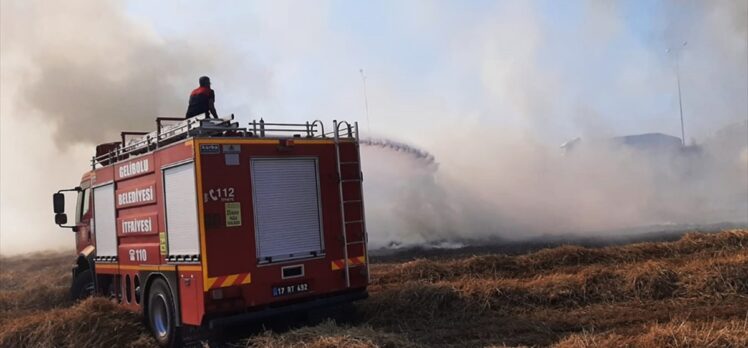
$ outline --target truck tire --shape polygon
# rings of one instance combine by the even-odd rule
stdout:
[[[74,280],[71,286],[70,293],[70,297],[74,300],[80,300],[88,297],[94,294],[95,288],[92,273],[90,269],[86,269],[78,274]]]
[[[162,278],[156,278],[149,288],[148,294],[147,311],[147,321],[153,335],[161,347],[181,347],[181,342],[180,331],[176,324],[175,310],[174,306],[173,297],[167,284]]]

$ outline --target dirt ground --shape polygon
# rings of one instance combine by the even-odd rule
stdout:
[[[490,347],[523,346],[580,347],[748,347],[748,230],[727,230],[719,233],[690,233],[675,241],[642,243],[594,248],[566,245],[518,255],[492,254],[444,258],[431,257],[409,260],[381,260],[373,264],[369,299],[355,303],[355,319],[343,322],[327,319],[313,324],[270,330],[247,328],[246,333],[230,340],[227,345],[237,347]],[[22,257],[0,258],[0,347],[150,347],[155,346],[138,314],[128,312],[100,297],[73,304],[67,297],[72,259],[70,254],[44,253]]]

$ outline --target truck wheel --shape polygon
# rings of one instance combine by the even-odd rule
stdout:
[[[180,333],[176,325],[175,311],[173,302],[173,298],[167,284],[162,278],[154,280],[149,289],[147,307],[147,317],[148,323],[153,335],[161,347],[179,347],[181,344]]]
[[[95,288],[93,280],[93,276],[91,270],[87,269],[77,275],[73,282],[71,286],[70,295],[73,300],[80,300],[88,297],[94,294]]]

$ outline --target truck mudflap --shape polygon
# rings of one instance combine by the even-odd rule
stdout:
[[[368,298],[368,292],[364,289],[353,292],[349,292],[331,296],[316,298],[308,301],[286,305],[281,307],[272,307],[257,311],[238,314],[231,316],[220,317],[207,320],[208,328],[212,329],[217,328],[262,320],[292,313],[333,306],[351,302]]]

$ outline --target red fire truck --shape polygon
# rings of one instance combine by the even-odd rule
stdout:
[[[83,175],[79,186],[53,194],[55,222],[62,227],[71,228],[76,233],[77,259],[73,269],[72,297],[80,298],[93,294],[110,297],[129,309],[143,313],[156,339],[163,346],[179,346],[185,332],[197,328],[213,328],[246,321],[254,321],[298,311],[308,311],[366,298],[369,279],[358,125],[334,121],[332,132],[325,133],[322,121],[293,124],[253,122],[242,129],[231,115],[230,119],[184,118],[157,118],[155,132],[123,132],[120,142],[98,145],[91,169]],[[75,223],[67,226],[64,192],[77,192]]]

